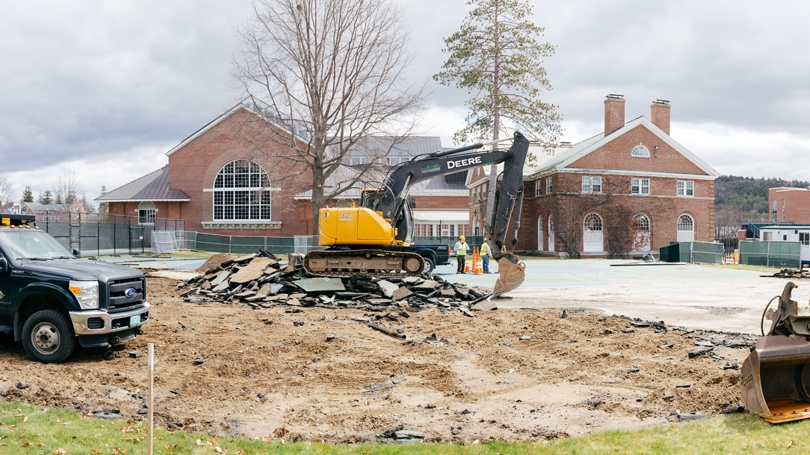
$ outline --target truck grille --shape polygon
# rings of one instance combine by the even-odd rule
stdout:
[[[145,280],[141,278],[128,278],[130,279],[113,280],[109,282],[108,289],[108,312],[113,313],[125,311],[141,305],[145,297]],[[135,294],[131,297],[127,297],[126,291],[131,288],[135,289]]]

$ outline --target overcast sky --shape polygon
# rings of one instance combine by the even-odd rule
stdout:
[[[28,184],[36,195],[55,186],[61,173],[74,172],[89,200],[98,196],[102,185],[111,190],[167,164],[166,151],[237,102],[241,95],[231,75],[231,58],[237,43],[236,29],[251,15],[250,1],[176,0],[53,1],[4,2],[0,23],[0,169],[12,182],[16,200]],[[558,47],[554,56],[544,62],[554,89],[544,95],[564,116],[562,140],[576,142],[603,131],[604,97],[611,92],[626,96],[626,119],[649,115],[650,102],[656,98],[671,100],[672,136],[722,174],[810,180],[810,62],[805,49],[810,40],[810,1],[762,1],[533,0],[535,23],[545,29],[545,39]],[[430,78],[444,63],[443,38],[457,30],[469,9],[464,0],[402,0],[415,55],[413,76],[425,80],[432,93],[422,127],[423,134],[440,136],[446,147],[463,120],[466,92],[436,85]]]

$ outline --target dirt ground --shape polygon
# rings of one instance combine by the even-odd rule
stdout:
[[[733,364],[741,364],[754,340],[752,336],[689,330],[655,323],[648,326],[626,318],[567,308],[563,319],[562,309],[477,311],[474,319],[455,311],[397,309],[392,316],[347,309],[277,307],[255,310],[243,305],[183,303],[173,278],[148,278],[149,299],[154,305],[144,334],[113,350],[78,348],[66,364],[44,365],[29,360],[20,344],[5,338],[0,345],[0,396],[41,406],[73,409],[88,414],[143,418],[147,391],[147,343],[155,343],[156,420],[160,426],[266,438],[279,437],[340,442],[383,440],[397,428],[424,432],[426,440],[469,442],[476,440],[525,440],[561,437],[618,428],[636,428],[676,421],[678,413],[703,412],[714,414],[739,402],[739,372]],[[379,319],[376,324],[405,333],[405,341],[373,330],[361,321]]]

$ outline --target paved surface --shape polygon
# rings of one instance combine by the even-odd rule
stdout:
[[[522,286],[508,294],[510,298],[497,300],[498,306],[504,308],[583,308],[600,310],[607,313],[634,317],[687,327],[759,334],[761,317],[765,306],[772,297],[780,294],[787,279],[763,278],[764,272],[740,270],[718,266],[692,265],[612,266],[616,264],[626,264],[631,261],[584,259],[580,260],[527,260],[526,280]],[[438,267],[437,272],[449,281],[492,287],[498,275],[455,275],[454,270],[448,266]],[[799,289],[794,290],[793,299],[799,301],[800,314],[808,314],[808,298],[810,294],[810,282],[804,283],[798,280]]]
[[[763,278],[764,272],[740,270],[718,266],[692,265],[616,266],[633,261],[593,259],[569,260],[530,260],[526,261],[526,280],[522,286],[496,302],[498,306],[504,308],[582,308],[599,310],[609,314],[622,315],[687,327],[759,334],[762,312],[770,299],[781,292],[787,279]],[[201,266],[205,261],[199,258],[122,256],[105,256],[100,259],[141,268],[162,269],[151,274],[186,280],[195,273],[182,273]],[[498,275],[455,275],[455,265],[438,266],[435,272],[448,281],[488,287],[493,287]],[[792,297],[799,302],[801,314],[808,314],[808,299],[810,295],[810,283],[799,283]],[[492,271],[498,268],[493,264]]]

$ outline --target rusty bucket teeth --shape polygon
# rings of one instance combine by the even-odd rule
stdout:
[[[501,258],[498,262],[500,277],[495,283],[493,297],[496,297],[513,290],[520,286],[525,281],[525,266],[522,264],[514,263],[505,258]]]

